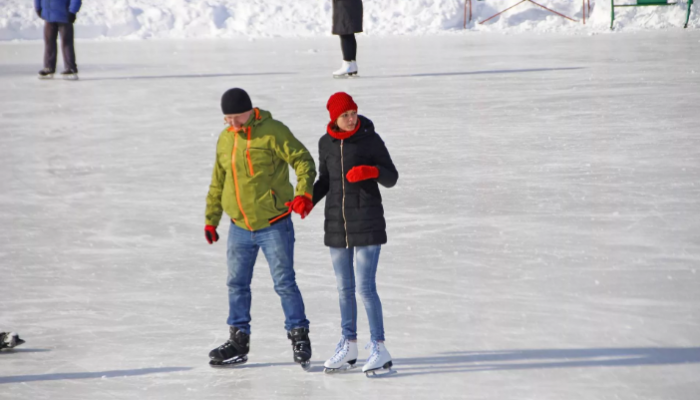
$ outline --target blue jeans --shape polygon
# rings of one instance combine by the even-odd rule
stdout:
[[[286,218],[269,227],[253,232],[238,227],[232,223],[229,231],[227,256],[228,270],[227,282],[229,299],[229,316],[227,321],[228,325],[235,327],[250,335],[251,284],[255,262],[259,251],[261,248],[268,262],[276,293],[280,296],[282,306],[285,316],[285,327],[287,331],[300,327],[309,328],[309,322],[306,318],[303,300],[295,280],[295,273],[293,267],[293,258],[295,237],[293,224],[291,218]]]
[[[356,275],[359,283],[359,293],[362,298],[369,322],[371,339],[378,341],[384,341],[382,306],[376,290],[376,275],[381,245],[374,245],[370,246],[361,246],[346,248],[339,248],[331,247],[330,251],[336,278],[340,304],[342,335],[349,340],[357,340],[357,306],[355,294],[356,288]],[[356,254],[357,261],[356,274],[353,267],[353,258]]]

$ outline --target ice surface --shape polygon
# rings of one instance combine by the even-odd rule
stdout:
[[[208,38],[330,36],[332,19],[332,0],[111,0],[107,1],[84,1],[76,23],[76,38],[142,39],[157,38]],[[478,23],[501,11],[518,4],[520,0],[472,0],[472,21],[467,21],[466,30],[515,33],[520,32],[556,32],[586,34],[610,31],[610,0],[590,0],[591,11],[586,13],[586,25],[582,24],[584,0],[537,0],[536,3],[561,13],[575,21],[564,19],[531,3],[522,4],[483,25]],[[430,33],[461,32],[465,27],[465,0],[364,0],[364,35],[391,35],[402,34],[419,35]],[[680,0],[674,6],[621,8],[616,8],[615,31],[629,31],[655,29],[679,29],[683,27],[687,12],[687,0]],[[36,16],[31,0],[0,0],[0,40],[43,39],[43,21]],[[689,29],[697,29],[700,25],[697,1],[690,14]],[[619,4],[630,4],[634,0],[615,0]]]
[[[18,331],[27,344],[0,355],[0,399],[374,399],[695,400],[700,390],[700,145],[698,137],[700,86],[700,35],[695,30],[595,36],[495,35],[359,38],[359,80],[333,80],[329,75],[341,63],[337,38],[118,42],[78,42],[79,82],[39,81],[34,74],[41,68],[42,43],[0,43],[0,331]],[[255,103],[286,123],[314,154],[327,120],[325,101],[334,91],[349,91],[386,142],[401,175],[397,187],[383,191],[390,239],[381,256],[377,286],[384,306],[387,340],[398,374],[370,381],[358,371],[329,377],[320,372],[340,336],[337,296],[328,250],[322,245],[322,213],[317,209],[303,222],[295,216],[297,277],[312,325],[313,369],[309,374],[292,362],[291,348],[283,329],[283,315],[263,257],[259,257],[253,288],[253,332],[249,364],[234,370],[212,370],[207,364],[208,351],[226,339],[225,243],[207,246],[203,233],[203,213],[217,136],[223,125],[218,101],[225,88],[244,86]],[[360,345],[368,340],[367,318],[360,312]]]

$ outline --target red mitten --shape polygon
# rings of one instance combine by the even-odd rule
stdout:
[[[211,244],[219,240],[219,236],[216,230],[216,226],[206,225],[205,228],[205,237],[208,243]]]
[[[285,203],[285,205],[298,214],[300,215],[303,220],[310,213],[313,208],[313,202],[309,197],[305,196],[296,196],[293,201]]]
[[[358,182],[364,180],[371,179],[375,179],[379,177],[379,171],[376,167],[372,166],[361,165],[353,167],[346,175],[348,181],[352,183]]]

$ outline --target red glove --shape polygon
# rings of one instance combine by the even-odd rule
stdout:
[[[300,214],[302,219],[309,215],[309,214],[313,208],[313,201],[306,196],[296,196],[293,201],[285,203],[285,205],[298,214]]]
[[[352,183],[358,182],[364,180],[371,179],[375,179],[379,177],[379,171],[376,167],[372,166],[361,165],[353,167],[346,175],[348,181]]]
[[[219,240],[219,236],[217,232],[216,231],[216,226],[206,225],[205,228],[205,237],[208,243],[211,244]]]

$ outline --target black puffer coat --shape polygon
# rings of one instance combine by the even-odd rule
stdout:
[[[326,246],[346,248],[350,247],[383,244],[387,243],[386,226],[380,191],[377,183],[389,188],[395,185],[398,179],[398,173],[383,141],[375,132],[373,122],[363,116],[359,116],[360,128],[355,134],[344,140],[335,139],[327,133],[319,140],[319,180],[314,184],[313,199],[314,204],[318,203],[323,197],[327,196],[325,204],[324,242]],[[376,166],[379,171],[379,178],[351,183],[347,180],[346,175],[351,168],[360,165]]]
[[[362,0],[333,0],[333,22],[332,33],[335,35],[345,35],[362,32],[363,30],[363,5]]]

